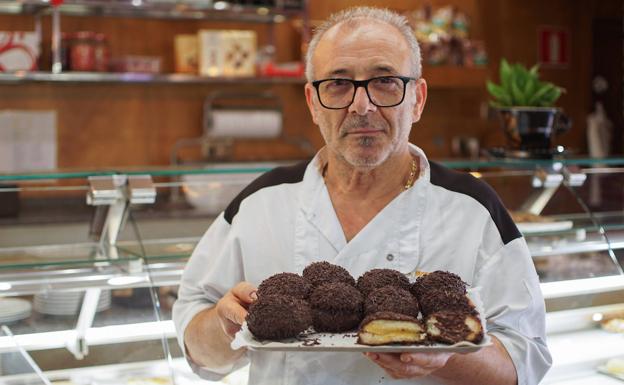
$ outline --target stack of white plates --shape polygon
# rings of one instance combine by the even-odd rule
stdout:
[[[45,293],[34,295],[34,307],[36,311],[43,314],[56,315],[78,315],[81,308],[84,292],[78,291],[75,292],[71,291],[67,292],[63,291],[58,292],[53,291]],[[111,292],[108,290],[103,290],[100,295],[96,311],[99,312],[110,308],[111,304]]]
[[[26,300],[22,299],[14,298],[0,298],[0,324],[8,323],[13,322],[24,319],[30,317],[32,310],[32,306],[30,302]]]

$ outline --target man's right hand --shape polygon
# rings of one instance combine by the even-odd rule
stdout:
[[[256,288],[248,282],[240,282],[224,295],[217,303],[215,308],[221,328],[229,338],[233,339],[235,334],[239,331],[247,315],[247,310],[250,304],[257,300]]]
[[[200,312],[193,318],[185,330],[184,339],[187,351],[192,361],[199,365],[215,370],[226,371],[244,354],[246,349],[231,350],[230,344],[234,336],[245,320],[248,306],[256,300],[256,288],[248,282],[240,282],[223,296],[215,305]]]

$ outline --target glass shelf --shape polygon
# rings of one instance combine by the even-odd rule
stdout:
[[[300,160],[277,162],[264,164],[260,163],[234,163],[230,165],[223,163],[216,165],[210,165],[175,167],[169,166],[127,167],[93,170],[58,170],[28,173],[0,174],[0,183],[21,181],[59,179],[83,179],[89,176],[100,176],[120,174],[133,175],[147,174],[156,177],[162,177],[201,174],[239,174],[260,173],[268,171],[277,166],[294,164]],[[506,169],[531,170],[542,167],[549,167],[555,164],[584,167],[599,166],[624,166],[624,158],[570,158],[568,159],[546,160],[487,159],[471,160],[434,160],[439,163],[453,169],[479,170]]]
[[[98,245],[94,243],[92,244],[80,244],[50,245],[0,248],[0,275],[4,270],[15,269],[29,269],[35,267],[41,268],[72,267],[78,268],[82,265],[99,265],[104,266],[125,263],[138,260],[138,256],[120,247],[118,249],[118,258],[112,259],[104,256],[98,255]]]
[[[35,83],[47,82],[48,83],[70,83],[74,84],[83,83],[110,83],[131,84],[135,83],[148,84],[227,84],[250,84],[265,85],[288,84],[305,84],[306,79],[298,77],[213,77],[199,76],[184,74],[159,74],[125,73],[85,72],[66,72],[57,74],[48,72],[35,72],[19,71],[11,73],[0,73],[0,84],[12,84]]]
[[[238,5],[229,2],[189,0],[184,1],[144,0],[140,1],[120,0],[111,0],[107,1],[97,0],[65,0],[59,9],[62,14],[76,16],[99,16],[145,18],[211,20],[246,22],[269,23],[283,22],[286,17],[294,17],[301,16],[304,10],[304,2],[295,3],[290,7],[277,7]],[[15,14],[46,14],[51,12],[50,2],[42,0],[11,0],[0,2],[0,13]]]

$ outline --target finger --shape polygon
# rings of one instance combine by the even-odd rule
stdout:
[[[227,300],[225,296],[217,308],[217,310],[222,328],[227,335],[231,338],[241,329],[241,326],[245,319],[247,313],[245,309],[233,299]]]
[[[241,282],[231,289],[231,292],[235,298],[236,298],[240,301],[245,304],[250,304],[257,300],[257,288],[248,282]]]
[[[424,354],[425,357],[419,357],[418,361],[413,358],[411,354],[407,353],[401,354],[378,354],[378,358],[375,362],[379,364],[383,368],[394,378],[409,378],[425,376],[429,374],[434,370],[438,368],[438,366],[431,366],[431,358],[425,356],[430,354]],[[426,364],[421,366],[418,362],[419,361]]]
[[[222,318],[227,320],[235,324],[239,325],[243,324],[247,315],[247,311],[238,301],[233,295],[226,295],[219,301],[219,305],[217,308],[219,314]]]
[[[389,369],[395,370],[399,370],[404,364],[400,360],[400,354],[394,353],[376,353],[377,357],[375,361],[382,366]]]
[[[417,366],[424,368],[431,369],[436,369],[441,367],[445,365],[450,357],[454,354],[452,353],[440,352],[442,353],[402,353],[400,357],[400,361],[406,363],[410,363]]]

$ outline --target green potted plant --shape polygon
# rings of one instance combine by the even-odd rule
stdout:
[[[503,127],[508,143],[508,150],[519,151],[527,156],[550,156],[554,137],[568,130],[570,126],[569,120],[560,109],[553,106],[565,90],[549,82],[539,81],[538,64],[529,69],[521,64],[510,64],[502,58],[500,68],[500,84],[496,84],[490,81],[487,82],[487,89],[492,98],[491,105],[499,111]]]

